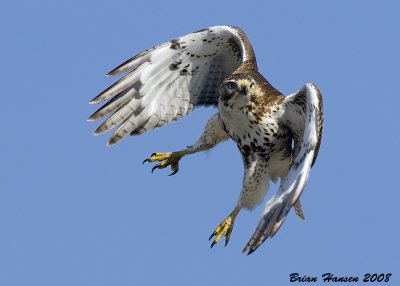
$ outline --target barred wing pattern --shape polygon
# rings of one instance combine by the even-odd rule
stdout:
[[[218,90],[222,80],[244,64],[251,63],[253,68],[257,68],[253,50],[244,33],[238,28],[226,26],[215,26],[170,41],[145,51],[128,60],[110,72],[109,75],[116,75],[127,72],[127,74],[92,100],[90,104],[97,104],[107,100],[109,101],[89,117],[89,121],[98,120],[110,115],[95,131],[94,135],[102,134],[118,126],[108,143],[110,145],[117,143],[128,135],[139,135],[149,130],[160,127],[177,120],[191,112],[195,107],[203,105],[217,105],[218,99]]]
[[[298,200],[305,186],[311,169],[316,159],[321,141],[323,124],[322,99],[319,89],[313,84],[307,84],[295,94],[286,97],[282,104],[285,110],[281,123],[285,125],[293,132],[295,144],[294,155],[294,162],[287,176],[281,182],[280,189],[267,203],[257,228],[252,237],[245,247],[243,251],[250,254],[256,250],[268,237],[272,237],[277,232],[284,221],[289,211]]]

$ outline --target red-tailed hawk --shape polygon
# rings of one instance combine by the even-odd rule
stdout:
[[[155,153],[144,162],[159,162],[153,169],[161,169],[170,166],[174,174],[179,170],[178,162],[183,156],[210,149],[220,142],[231,138],[237,145],[244,162],[244,174],[242,190],[238,202],[231,214],[215,229],[210,238],[214,238],[211,247],[225,235],[225,245],[228,243],[236,216],[242,208],[251,209],[260,204],[267,192],[270,180],[275,182],[280,178],[280,189],[267,203],[258,226],[243,252],[252,253],[268,238],[276,233],[284,221],[289,211],[293,206],[298,217],[304,218],[299,199],[303,191],[311,169],[317,156],[321,140],[323,120],[321,95],[319,89],[313,84],[307,84],[298,91],[285,97],[267,81],[258,71],[254,52],[246,36],[239,28],[227,26],[217,26],[201,30],[165,43],[147,50],[128,60],[109,73],[110,75],[127,74],[92,100],[90,104],[97,104],[109,100],[103,106],[89,117],[89,121],[101,119],[110,115],[95,131],[97,135],[118,127],[107,144],[112,145],[129,135],[138,135],[155,128],[163,126],[188,114],[196,107],[207,105],[217,106],[218,110],[208,121],[203,133],[194,145],[180,151],[164,153]]]

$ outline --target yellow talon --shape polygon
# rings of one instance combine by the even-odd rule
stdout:
[[[228,243],[233,229],[235,219],[240,210],[240,208],[236,207],[232,213],[226,218],[220,224],[211,235],[209,239],[210,240],[215,236],[216,236],[214,240],[211,245],[211,248],[217,243],[219,242],[221,238],[225,235],[225,247]]]
[[[169,166],[170,164],[172,172],[169,176],[176,174],[179,170],[179,165],[178,163],[184,154],[181,154],[181,152],[170,152],[166,153],[154,153],[148,158],[143,161],[143,165],[146,162],[154,162],[159,161],[160,163],[156,165],[152,168],[152,173],[153,173],[155,169],[163,169]]]
[[[167,152],[169,153],[153,153],[149,159],[147,159],[151,162],[157,161],[161,161],[169,159],[172,154],[172,152]]]

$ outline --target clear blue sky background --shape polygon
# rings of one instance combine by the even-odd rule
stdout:
[[[400,283],[399,218],[399,129],[400,3],[393,1],[202,1],[6,1],[0,8],[1,153],[0,166],[0,286],[121,285],[289,285],[289,273],[317,276],[329,271],[339,275],[362,275],[366,273],[393,273],[391,286]],[[239,153],[232,142],[224,143],[208,153],[197,154],[182,160],[180,173],[170,178],[166,170],[150,174],[151,165],[141,166],[142,160],[155,151],[173,151],[194,143],[213,109],[200,109],[181,121],[139,137],[130,138],[111,148],[106,147],[107,136],[95,137],[90,134],[98,126],[85,120],[96,108],[86,103],[114,81],[104,74],[126,59],[151,46],[205,27],[218,24],[239,25],[247,34],[254,47],[261,71],[274,86],[286,94],[294,92],[307,82],[316,82],[324,95],[325,131],[319,157],[302,198],[306,219],[303,223],[291,213],[280,232],[251,256],[239,255],[257,225],[262,206],[252,212],[244,211],[238,216],[230,243],[226,248],[221,244],[210,250],[209,235],[234,206],[241,188],[243,168]]]

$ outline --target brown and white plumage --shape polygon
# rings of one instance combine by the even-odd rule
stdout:
[[[158,153],[145,161],[163,161],[154,168],[164,168],[169,165],[177,173],[179,159],[185,155],[209,149],[230,137],[236,143],[242,155],[245,169],[242,190],[238,203],[231,215],[221,223],[212,236],[217,235],[212,247],[224,234],[228,242],[235,218],[241,208],[252,208],[261,203],[268,189],[270,179],[275,182],[281,177],[281,184],[278,193],[268,201],[256,231],[244,250],[250,254],[267,238],[273,236],[282,224],[290,209],[294,206],[297,214],[302,218],[302,212],[299,199],[319,150],[322,133],[322,99],[318,88],[312,84],[307,84],[295,94],[285,97],[268,82],[258,71],[254,52],[245,34],[238,28],[226,26],[217,26],[198,31],[147,50],[130,59],[109,73],[115,75],[126,72],[125,76],[94,98],[90,103],[94,104],[109,101],[90,116],[88,120],[98,120],[110,115],[96,130],[94,134],[101,134],[117,127],[108,144],[115,144],[128,135],[138,135],[177,120],[186,115],[198,106],[211,105],[218,106],[218,111],[208,122],[204,132],[197,143],[185,150],[166,154]]]
[[[294,94],[286,97],[282,103],[284,113],[281,119],[282,125],[286,126],[292,133],[295,144],[293,152],[293,157],[294,161],[287,176],[282,179],[279,190],[267,203],[258,226],[255,232],[243,251],[253,252],[269,237],[273,237],[284,221],[289,211],[299,200],[300,196],[303,191],[309,175],[311,168],[315,162],[318,154],[322,136],[323,117],[322,110],[322,98],[318,88],[313,84],[307,84],[300,90]]]
[[[255,67],[255,58],[252,48],[242,32],[236,28],[224,26],[219,26],[199,31],[170,41],[145,51],[130,59],[110,72],[109,75],[117,75],[124,72],[128,72],[128,74],[94,98],[90,103],[97,104],[109,99],[113,99],[89,117],[89,120],[97,120],[113,113],[94,133],[101,134],[119,125],[119,127],[109,141],[110,145],[117,143],[128,135],[138,135],[155,128],[163,126],[168,123],[177,120],[191,112],[194,107],[205,105],[217,105],[219,86],[223,79],[231,74],[244,63],[250,63]]]

